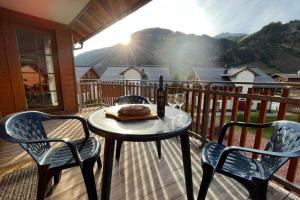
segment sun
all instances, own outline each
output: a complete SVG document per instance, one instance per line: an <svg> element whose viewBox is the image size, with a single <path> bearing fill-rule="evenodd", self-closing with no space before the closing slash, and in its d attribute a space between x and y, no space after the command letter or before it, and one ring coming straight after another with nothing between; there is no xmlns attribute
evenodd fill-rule
<svg viewBox="0 0 300 200"><path fill-rule="evenodd" d="M130 36L126 36L126 37L121 38L120 43L124 45L128 45L130 43L131 39L131 37Z"/></svg>

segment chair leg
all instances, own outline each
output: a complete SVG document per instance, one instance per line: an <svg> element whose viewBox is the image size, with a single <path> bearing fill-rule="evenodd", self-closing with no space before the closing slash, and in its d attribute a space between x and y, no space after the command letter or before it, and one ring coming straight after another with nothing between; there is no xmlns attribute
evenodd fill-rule
<svg viewBox="0 0 300 200"><path fill-rule="evenodd" d="M248 190L250 194L250 198L254 200L265 200L267 199L267 195L268 181L254 181L253 186L253 190Z"/></svg>
<svg viewBox="0 0 300 200"><path fill-rule="evenodd" d="M97 194L95 181L94 176L93 170L94 162L90 162L88 163L83 163L83 167L81 169L85 184L89 200L96 200L98 199Z"/></svg>
<svg viewBox="0 0 300 200"><path fill-rule="evenodd" d="M99 156L97 160L97 164L100 169L102 166L102 164L100 156Z"/></svg>
<svg viewBox="0 0 300 200"><path fill-rule="evenodd" d="M38 183L37 196L37 200L44 200L44 199L48 184L52 176L47 169L48 168L38 167Z"/></svg>
<svg viewBox="0 0 300 200"><path fill-rule="evenodd" d="M200 189L199 191L197 200L205 200L208 190L209 187L212 180L214 174L214 170L212 166L206 165L202 165L203 173L202 181L201 184Z"/></svg>
<svg viewBox="0 0 300 200"><path fill-rule="evenodd" d="M61 178L62 171L61 173L61 171L57 173L54 175L54 184L58 184Z"/></svg>
<svg viewBox="0 0 300 200"><path fill-rule="evenodd" d="M123 141L121 141L117 140L116 153L116 160L119 160L120 156L121 148Z"/></svg>
<svg viewBox="0 0 300 200"><path fill-rule="evenodd" d="M157 142L156 140L156 144L159 160L161 157L161 142L159 139Z"/></svg>

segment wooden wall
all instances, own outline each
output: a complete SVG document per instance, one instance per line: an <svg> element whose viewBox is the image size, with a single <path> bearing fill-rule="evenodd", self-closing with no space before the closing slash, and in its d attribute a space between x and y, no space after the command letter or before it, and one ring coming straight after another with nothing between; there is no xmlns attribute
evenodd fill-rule
<svg viewBox="0 0 300 200"><path fill-rule="evenodd" d="M23 14L6 9L0 8L0 111L4 117L7 114L19 111L26 110L25 93L24 95L23 83L20 71L20 65L18 57L15 34L12 29L13 24L16 24L54 31L55 33L57 49L57 54L59 71L60 75L56 74L56 76L60 76L63 106L61 111L68 112L76 112L78 109L76 95L76 83L74 65L73 46L70 28L68 26L54 22Z"/></svg>
<svg viewBox="0 0 300 200"><path fill-rule="evenodd" d="M16 101L14 99L12 87L9 70L6 53L3 32L2 27L0 27L0 111L2 116L4 116L15 111L16 109L14 101Z"/></svg>

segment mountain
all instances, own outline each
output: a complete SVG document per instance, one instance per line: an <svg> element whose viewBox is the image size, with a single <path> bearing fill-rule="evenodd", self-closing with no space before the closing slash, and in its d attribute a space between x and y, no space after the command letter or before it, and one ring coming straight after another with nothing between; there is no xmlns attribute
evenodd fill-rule
<svg viewBox="0 0 300 200"><path fill-rule="evenodd" d="M259 31L244 38L238 43L238 50L246 50L254 56L254 60L258 60L262 62L270 68L280 72L289 73L296 73L300 68L300 20L296 20L285 24L283 24L280 22L276 23L272 23L264 27Z"/></svg>
<svg viewBox="0 0 300 200"><path fill-rule="evenodd" d="M141 64L154 65L169 65L172 69L173 75L178 74L185 76L187 76L190 71L191 67L206 66L213 66L218 65L218 59L224 51L226 49L230 49L237 45L233 42L228 40L218 39L205 35L200 36L194 35L187 35L180 32L174 32L166 29L156 28L152 28L150 29L146 29L135 33L131 35L131 42L128 46L120 44L110 47L91 51L78 55L75 59L76 65L90 65L102 68L109 65L137 65Z"/></svg>
<svg viewBox="0 0 300 200"><path fill-rule="evenodd" d="M79 55L75 57L75 61L76 65L90 65L95 66L99 71L104 71L106 66L113 65L138 65L142 64L153 65L169 65L174 76L178 73L180 78L185 78L193 67L211 67L229 65L239 65L244 64L253 65L259 67L266 72L271 74L276 72L291 73L296 73L300 68L300 21L296 20L285 24L279 23L272 23L264 27L257 32L246 36L240 40L232 41L228 39L212 37L205 35L200 35L186 34L179 32L174 32L166 29L156 28L152 28L139 31L131 35L131 41L129 45L123 45L119 44L114 46L90 51ZM232 35L225 33L222 37Z"/></svg>
<svg viewBox="0 0 300 200"><path fill-rule="evenodd" d="M225 39L236 42L240 41L240 40L246 36L248 35L244 33L234 33L224 32L226 33L221 33L217 35L214 36L215 38L220 39Z"/></svg>

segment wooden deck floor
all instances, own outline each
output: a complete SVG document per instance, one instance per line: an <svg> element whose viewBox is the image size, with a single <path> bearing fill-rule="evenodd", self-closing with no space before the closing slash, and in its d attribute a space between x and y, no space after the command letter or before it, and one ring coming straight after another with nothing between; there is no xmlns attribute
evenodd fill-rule
<svg viewBox="0 0 300 200"><path fill-rule="evenodd" d="M158 159L154 142L144 143L133 143L125 142L122 147L121 156L119 161L114 161L113 173L111 189L111 199L115 200L124 199L149 199L153 200L162 199L186 199L185 186L183 168L181 157L180 142L177 138L162 141L162 159ZM82 176L78 167L72 169L64 170L61 181L54 190L51 196L45 199L52 200L57 199L61 200L68 199L87 199L86 192ZM221 175L215 175L209 190L208 199L248 199L248 192L239 184L231 179ZM5 143L0 143L0 154L1 158L0 167L2 174L19 167L31 163L29 158L19 146ZM73 121L54 121L46 124L47 128L51 136L63 136L69 138L77 138L81 136L80 124ZM197 196L202 175L202 171L200 163L200 151L199 147L201 144L197 139L191 139L191 149L194 190L194 197ZM279 199L300 199L296 196L274 183L270 183L268 191L268 199ZM98 197L100 197L101 171L96 164L94 169L98 192ZM86 109L79 114L86 116L95 109ZM102 149L101 156L103 156L103 141L101 138L102 144Z"/></svg>

